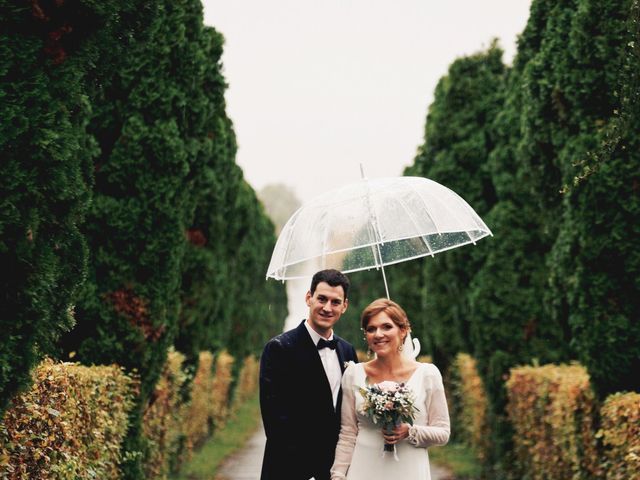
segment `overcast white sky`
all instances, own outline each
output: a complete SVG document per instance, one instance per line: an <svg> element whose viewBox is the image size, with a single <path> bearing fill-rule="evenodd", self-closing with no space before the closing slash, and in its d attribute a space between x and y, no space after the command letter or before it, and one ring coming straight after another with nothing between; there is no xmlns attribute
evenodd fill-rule
<svg viewBox="0 0 640 480"><path fill-rule="evenodd" d="M401 175L403 168L412 163L418 146L422 143L426 115L436 84L456 58L486 48L494 37L499 38L507 63L511 62L516 46L516 38L526 24L531 0L203 0L206 24L213 26L226 37L223 57L224 71L229 87L226 96L228 113L234 123L239 148L237 160L249 182L257 190L270 183L284 183L291 186L303 202L334 187L359 180L361 162L369 178Z"/></svg>

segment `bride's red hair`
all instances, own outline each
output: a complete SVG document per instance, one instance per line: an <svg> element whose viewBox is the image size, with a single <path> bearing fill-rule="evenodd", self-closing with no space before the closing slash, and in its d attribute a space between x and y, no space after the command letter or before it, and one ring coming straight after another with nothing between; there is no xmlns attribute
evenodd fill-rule
<svg viewBox="0 0 640 480"><path fill-rule="evenodd" d="M406 312L395 302L385 298L379 298L370 303L363 311L361 315L361 326L363 330L366 329L371 318L380 313L383 312L403 331L410 330L410 324Z"/></svg>

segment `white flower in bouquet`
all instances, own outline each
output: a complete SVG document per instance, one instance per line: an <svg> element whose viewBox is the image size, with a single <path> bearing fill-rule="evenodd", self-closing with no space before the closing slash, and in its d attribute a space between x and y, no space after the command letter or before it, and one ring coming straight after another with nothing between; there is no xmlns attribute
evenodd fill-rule
<svg viewBox="0 0 640 480"><path fill-rule="evenodd" d="M368 418L375 424L381 426L381 428L390 433L394 428L402 423L406 423L413 425L415 415L418 410L414 405L415 397L412 391L403 383L399 383L391 381L385 381L358 389L365 400L360 409L361 413ZM384 447L384 451L395 451L395 445L385 443Z"/></svg>

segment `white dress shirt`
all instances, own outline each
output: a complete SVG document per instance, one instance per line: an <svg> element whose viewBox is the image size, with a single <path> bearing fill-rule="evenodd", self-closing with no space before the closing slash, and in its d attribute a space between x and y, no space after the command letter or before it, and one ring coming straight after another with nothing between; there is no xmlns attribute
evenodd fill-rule
<svg viewBox="0 0 640 480"><path fill-rule="evenodd" d="M341 381L342 373L338 356L337 351L330 348L324 348L318 351L321 360L332 391L334 409L336 407ZM304 324L308 331L316 347L322 337L310 326L307 319ZM333 340L333 334L325 340Z"/></svg>

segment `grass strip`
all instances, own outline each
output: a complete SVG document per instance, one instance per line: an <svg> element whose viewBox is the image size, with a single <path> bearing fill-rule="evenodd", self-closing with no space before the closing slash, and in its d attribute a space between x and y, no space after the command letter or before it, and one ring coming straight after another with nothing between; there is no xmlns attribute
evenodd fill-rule
<svg viewBox="0 0 640 480"><path fill-rule="evenodd" d="M258 395L256 394L241 406L235 414L228 421L224 428L217 431L194 455L182 468L181 471L171 480L215 480L217 472L222 462L229 456L239 449L242 448L260 425L260 415Z"/></svg>
<svg viewBox="0 0 640 480"><path fill-rule="evenodd" d="M457 480L472 480L481 478L482 469L472 450L463 444L452 443L442 447L434 447L429 449L429 457L431 462L449 469Z"/></svg>

